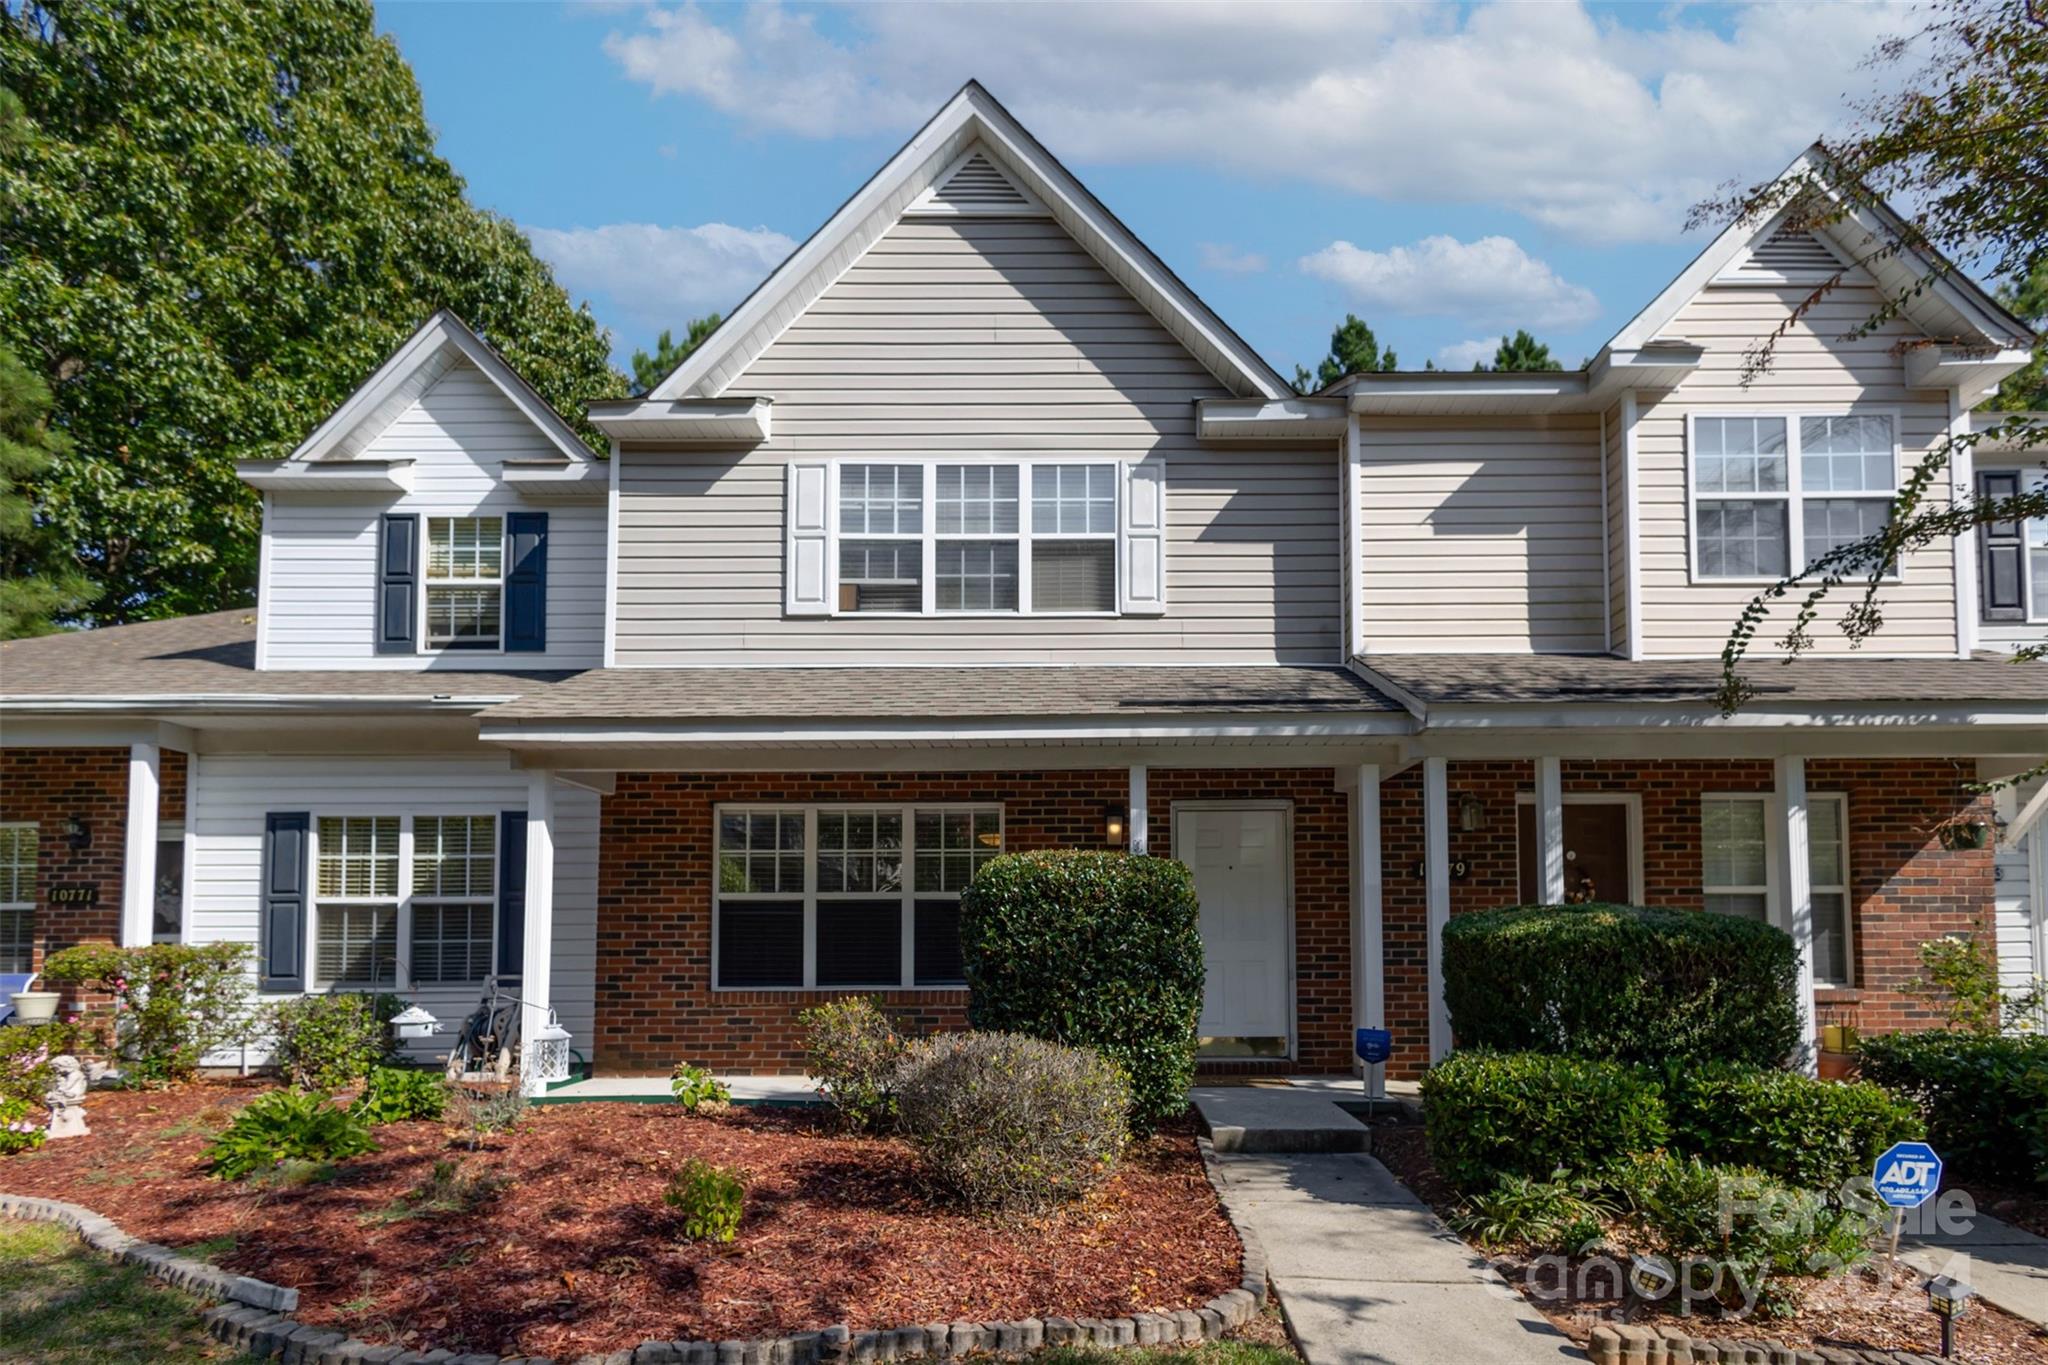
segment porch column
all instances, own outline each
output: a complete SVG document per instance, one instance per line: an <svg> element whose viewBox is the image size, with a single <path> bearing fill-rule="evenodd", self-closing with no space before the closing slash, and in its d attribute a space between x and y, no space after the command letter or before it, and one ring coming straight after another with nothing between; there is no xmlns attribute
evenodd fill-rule
<svg viewBox="0 0 2048 1365"><path fill-rule="evenodd" d="M1561 760L1555 755L1536 758L1535 809L1537 867L1539 878L1538 890L1541 903L1554 905L1563 903L1566 895L1563 798L1561 779Z"/></svg>
<svg viewBox="0 0 2048 1365"><path fill-rule="evenodd" d="M1356 769L1353 797L1352 899L1354 1027L1385 1028L1383 893L1380 804L1380 770L1377 764L1363 764ZM1374 1077L1374 1098L1384 1096L1384 1073L1365 1068Z"/></svg>
<svg viewBox="0 0 2048 1365"><path fill-rule="evenodd" d="M1808 823L1808 802L1803 757L1780 757L1775 760L1775 784L1782 821L1779 843L1780 882L1785 894L1781 926L1792 935L1799 955L1796 991L1801 1030L1793 1061L1809 1075L1817 1074L1818 1036L1815 1006L1814 922Z"/></svg>
<svg viewBox="0 0 2048 1365"><path fill-rule="evenodd" d="M122 946L144 946L152 942L155 889L155 862L158 828L161 746L154 743L133 743L129 755L122 893L119 936Z"/></svg>
<svg viewBox="0 0 2048 1365"><path fill-rule="evenodd" d="M533 1038L546 1023L551 995L550 975L552 951L554 846L553 828L554 798L551 772L536 771L529 774L527 813L526 886L520 995L523 1001L521 1038ZM541 1083L523 1068L521 1079L521 1091L529 1096L541 1093Z"/></svg>
<svg viewBox="0 0 2048 1365"><path fill-rule="evenodd" d="M1130 854L1141 855L1148 853L1149 839L1149 819L1147 789L1148 769L1143 765L1133 765L1129 771L1129 792L1127 814L1127 847Z"/></svg>
<svg viewBox="0 0 2048 1365"><path fill-rule="evenodd" d="M1428 757L1423 760L1427 979L1429 1005L1428 1036L1431 1061L1441 1060L1451 1049L1451 1028L1443 993L1442 933L1449 920L1450 886L1447 761L1444 757Z"/></svg>

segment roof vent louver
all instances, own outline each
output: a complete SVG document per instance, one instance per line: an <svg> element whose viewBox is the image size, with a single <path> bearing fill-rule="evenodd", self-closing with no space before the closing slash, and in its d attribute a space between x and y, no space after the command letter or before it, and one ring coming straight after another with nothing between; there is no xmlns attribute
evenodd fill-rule
<svg viewBox="0 0 2048 1365"><path fill-rule="evenodd" d="M1844 260L1812 230L1784 224L1780 226L1766 238L1754 244L1717 277L1717 282L1768 282L1819 283L1846 269Z"/></svg>
<svg viewBox="0 0 2048 1365"><path fill-rule="evenodd" d="M1008 176L980 148L974 148L945 172L906 211L911 214L941 216L1043 216L1046 211L1038 199Z"/></svg>

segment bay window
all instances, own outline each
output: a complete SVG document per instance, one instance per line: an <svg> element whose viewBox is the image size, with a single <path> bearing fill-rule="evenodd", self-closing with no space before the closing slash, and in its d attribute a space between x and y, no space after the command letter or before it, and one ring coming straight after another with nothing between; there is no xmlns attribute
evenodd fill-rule
<svg viewBox="0 0 2048 1365"><path fill-rule="evenodd" d="M715 979L719 989L952 987L963 984L958 925L958 895L980 866L1003 850L1002 815L998 807L847 806L722 808L716 814Z"/></svg>
<svg viewBox="0 0 2048 1365"><path fill-rule="evenodd" d="M1690 481L1693 527L1693 575L1698 580L1775 580L1837 548L1863 539L1885 527L1897 488L1897 424L1890 414L1799 415L1696 416L1691 420Z"/></svg>
<svg viewBox="0 0 2048 1365"><path fill-rule="evenodd" d="M1701 806L1702 888L1706 910L1785 926L1775 856L1783 832L1778 803L1770 794L1704 795ZM1833 986L1850 983L1850 890L1845 796L1808 794L1808 852L1814 923L1813 963L1816 980Z"/></svg>

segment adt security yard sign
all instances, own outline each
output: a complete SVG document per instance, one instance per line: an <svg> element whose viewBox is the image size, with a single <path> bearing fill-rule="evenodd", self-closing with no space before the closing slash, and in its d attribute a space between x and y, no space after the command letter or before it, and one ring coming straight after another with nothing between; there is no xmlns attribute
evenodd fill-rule
<svg viewBox="0 0 2048 1365"><path fill-rule="evenodd" d="M1943 1166L1940 1158L1928 1144L1921 1142L1899 1142L1878 1157L1873 1174L1876 1194L1888 1205L1899 1209L1916 1208L1935 1195L1939 1188Z"/></svg>
<svg viewBox="0 0 2048 1365"><path fill-rule="evenodd" d="M1378 1064L1386 1062L1391 1054L1391 1034L1388 1029L1358 1028L1355 1032L1355 1052L1367 1064Z"/></svg>

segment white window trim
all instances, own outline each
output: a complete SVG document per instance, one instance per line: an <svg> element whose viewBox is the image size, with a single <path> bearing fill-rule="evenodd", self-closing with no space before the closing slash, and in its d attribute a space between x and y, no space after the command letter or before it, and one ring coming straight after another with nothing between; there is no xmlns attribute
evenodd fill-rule
<svg viewBox="0 0 2048 1365"><path fill-rule="evenodd" d="M1779 874L1784 828L1781 803L1775 791L1701 791L1700 800L1754 801L1763 805L1767 880L1762 887L1721 886L1710 888L1714 894L1755 894L1760 891L1766 898L1766 922L1790 933ZM1810 884L1811 893L1835 892L1843 895L1843 957L1847 978L1837 981L1821 976L1815 962L1815 985L1828 989L1854 989L1856 976L1854 875L1852 864L1852 836L1848 798L1844 791L1808 791L1807 805L1828 802L1838 804L1843 883L1835 885ZM1702 897L1711 893L1704 880L1704 832L1702 828Z"/></svg>
<svg viewBox="0 0 2048 1365"><path fill-rule="evenodd" d="M829 616L839 618L912 619L935 617L946 619L1113 619L1123 614L1116 608L1104 611L1038 611L1033 607L1031 549L1033 540L1103 540L1116 547L1112 557L1114 600L1122 602L1123 549L1122 460L1100 457L1027 459L986 454L904 457L877 455L839 458L829 461L825 558ZM857 534L848 539L922 540L922 608L918 611L851 611L840 608L840 482L843 465L909 465L922 467L921 536ZM1018 546L1018 607L1014 610L940 611L936 606L936 548L941 541L1012 541ZM1010 466L1018 470L1018 531L1014 533L941 533L936 530L937 470L941 465ZM1038 466L1106 466L1117 474L1112 483L1112 531L1105 533L1036 533L1032 528L1032 471Z"/></svg>
<svg viewBox="0 0 2048 1365"><path fill-rule="evenodd" d="M1899 408L1850 404L1697 411L1686 414L1684 473L1688 583L1706 586L1770 586L1780 581L1776 575L1708 576L1700 570L1700 540L1697 516L1700 501L1782 501L1787 509L1788 562L1797 573L1810 561L1804 550L1803 508L1805 496L1801 466L1800 419L1809 417L1882 416L1889 420L1892 431L1892 486L1889 493L1837 494L1829 491L1814 495L1818 501L1839 497L1875 500L1881 495L1895 501L1903 472L1903 425ZM1701 495L1697 489L1699 447L1698 424L1703 419L1781 419L1787 427L1787 488L1782 492ZM1903 560L1893 573L1883 576L1882 582L1895 585L1905 581Z"/></svg>
<svg viewBox="0 0 2048 1365"><path fill-rule="evenodd" d="M29 894L26 899L0 901L0 911L8 914L25 913L28 917L31 963L34 956L34 935L37 910L36 889L39 877L42 842L40 824L35 821L0 821L0 830L27 829L35 833L34 854L27 865Z"/></svg>
<svg viewBox="0 0 2048 1365"><path fill-rule="evenodd" d="M1626 835L1628 843L1628 863L1630 883L1626 903L1641 905L1645 887L1644 874L1643 827L1641 798L1639 793L1586 792L1562 794L1562 805L1622 805L1626 811ZM1516 799L1515 842L1517 897L1520 893L1519 881L1521 860L1519 807L1535 804L1534 791L1518 791Z"/></svg>
<svg viewBox="0 0 2048 1365"><path fill-rule="evenodd" d="M2048 518L2027 518L2021 524L2021 592L2026 625L2048 624L2048 583L2036 584L2033 574L2031 544L2027 528L2038 523L2048 528ZM2048 474L2043 474L2039 467L1998 463L1986 464L1980 461L1975 466L1976 472L2013 472L2021 477L2023 491L2031 487L2048 488ZM1979 553L1976 537L1982 534L1982 528L1977 528L1972 535L1972 553ZM2008 627L2015 623L1979 622L1995 628L2002 624ZM2030 485L2026 478L2030 473L2033 477ZM1981 605L1974 609L1981 615Z"/></svg>
<svg viewBox="0 0 2048 1365"><path fill-rule="evenodd" d="M915 888L915 813L994 812L1003 850L1007 851L1006 807L999 802L736 802L714 804L709 839L711 902L711 979L713 994L790 993L965 992L965 983L919 985L914 981L915 902L958 898L958 892L917 892ZM896 985L821 985L817 983L818 824L819 813L899 813L903 822L903 857L900 978ZM722 985L720 908L729 893L737 904L802 900L803 965L801 985ZM799 893L775 892L724 893L720 888L718 870L720 827L725 814L785 814L798 812L804 816L805 841L803 890ZM852 901L884 899L883 893L823 893L828 897Z"/></svg>
<svg viewBox="0 0 2048 1365"><path fill-rule="evenodd" d="M497 909L500 897L500 871L504 854L502 820L497 813L479 811L438 813L405 816L405 832L401 839L402 857L405 862L400 930L404 936L404 978L409 988L463 988L481 985L486 978L495 973L496 953ZM414 889L417 853L417 822L422 819L441 820L488 820L492 833L492 848L487 860L491 889L487 895L453 896L421 893ZM415 935L417 908L422 905L440 907L484 907L486 914L486 970L479 977L445 978L429 982L414 981L410 964Z"/></svg>
<svg viewBox="0 0 2048 1365"><path fill-rule="evenodd" d="M321 821L328 819L387 819L395 812L386 810L315 810L310 816L307 902L303 941L306 946L306 991L311 994L375 992L405 993L419 989L466 988L481 981L438 981L421 984L413 982L411 968L415 820L421 817L413 813L396 813L400 823L396 897L321 897L319 890ZM319 910L324 900L338 906L394 904L396 934L394 980L389 987L356 983L318 983L317 977ZM494 853L490 924L490 962L496 966L497 905L501 891L497 861L502 855L501 848ZM432 812L425 818L490 818L499 838L503 838L500 812L476 810ZM431 904L454 903L439 897L420 897Z"/></svg>
<svg viewBox="0 0 2048 1365"><path fill-rule="evenodd" d="M507 513L502 510L469 509L460 511L420 511L419 568L417 594L417 654L430 657L453 656L486 658L505 654L505 618L508 562L510 551ZM429 607L430 587L488 587L494 584L499 588L497 644L489 648L430 644ZM477 579L431 579L429 571L432 559L431 530L433 521L479 520L493 518L500 522L499 572L495 580Z"/></svg>

